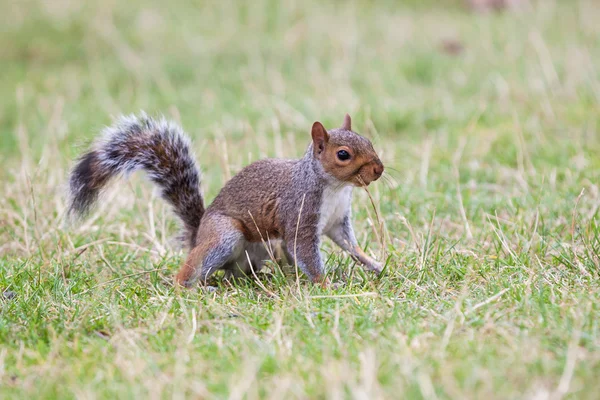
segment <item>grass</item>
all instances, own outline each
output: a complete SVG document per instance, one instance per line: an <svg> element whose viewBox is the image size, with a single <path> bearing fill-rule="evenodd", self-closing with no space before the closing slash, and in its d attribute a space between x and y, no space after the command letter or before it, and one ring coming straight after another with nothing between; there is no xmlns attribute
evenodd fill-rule
<svg viewBox="0 0 600 400"><path fill-rule="evenodd" d="M5 398L489 398L596 398L600 387L599 187L600 7L593 0L533 2L518 12L481 15L464 10L460 2L306 1L203 2L30 0L0 3L0 257L0 397ZM270 267L257 281L221 282L217 291L175 290L171 279L185 256L171 241L177 230L174 218L142 176L113 187L93 216L79 227L63 227L64 183L73 159L114 115L142 110L164 114L182 124L192 138L204 175L203 188L209 202L228 178L249 162L268 156L298 157L308 143L310 125L316 119L333 128L350 112L355 129L371 138L388 168L387 179L370 186L386 234L383 248L378 238L378 223L367 194L356 192L354 203L355 228L361 244L377 257L388 257L386 273L378 278L366 274L327 241L322 248L330 277L345 284L333 290L313 286L287 268ZM456 39L465 49L460 55L445 54L440 43Z"/></svg>

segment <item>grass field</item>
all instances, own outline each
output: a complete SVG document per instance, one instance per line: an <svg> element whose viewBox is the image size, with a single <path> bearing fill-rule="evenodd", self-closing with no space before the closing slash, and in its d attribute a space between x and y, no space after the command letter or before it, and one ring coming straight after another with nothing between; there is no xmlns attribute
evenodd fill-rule
<svg viewBox="0 0 600 400"><path fill-rule="evenodd" d="M460 1L255 1L251 2L3 0L0 7L0 398L388 398L525 399L597 398L600 391L600 157L600 4L595 1L535 1L516 13L475 14L463 8ZM287 268L270 267L256 279L232 283L220 280L217 292L174 289L172 279L185 255L172 240L178 229L175 218L141 174L112 188L90 219L69 229L62 224L66 176L74 158L115 115L140 111L163 114L181 123L192 138L204 174L203 189L209 203L226 180L248 163L267 156L296 157L304 152L315 119L331 128L340 125L345 112L353 116L353 128L371 138L387 167L387 178L370 186L380 220L365 193L356 191L354 202L355 227L360 243L388 265L382 277L371 277L326 241L322 248L331 280L343 282L340 288L320 289ZM460 44L460 55L443 51L448 40Z"/></svg>

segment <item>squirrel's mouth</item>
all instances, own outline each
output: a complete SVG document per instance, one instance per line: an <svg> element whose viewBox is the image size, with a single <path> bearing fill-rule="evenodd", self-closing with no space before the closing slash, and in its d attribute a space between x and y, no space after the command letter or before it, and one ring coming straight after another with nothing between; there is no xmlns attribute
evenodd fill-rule
<svg viewBox="0 0 600 400"><path fill-rule="evenodd" d="M368 186L372 182L378 180L382 176L384 169L383 164L378 159L361 167L357 173L354 179L359 187L364 186Z"/></svg>
<svg viewBox="0 0 600 400"><path fill-rule="evenodd" d="M370 179L359 174L358 173L353 181L353 184L354 182L355 186L360 187L369 186L370 183L378 178L378 177L373 178L375 179Z"/></svg>

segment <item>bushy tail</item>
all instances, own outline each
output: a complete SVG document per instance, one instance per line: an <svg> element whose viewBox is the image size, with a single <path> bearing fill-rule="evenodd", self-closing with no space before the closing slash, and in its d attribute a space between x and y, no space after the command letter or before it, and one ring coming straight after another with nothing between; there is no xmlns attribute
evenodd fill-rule
<svg viewBox="0 0 600 400"><path fill-rule="evenodd" d="M70 174L69 184L70 188L69 214L73 217L82 217L87 214L98 198L101 192L113 178L123 174L127 175L139 169L145 170L152 181L160 187L162 196L172 207L183 223L185 240L188 245L193 246L200 221L204 213L204 203L200 188L200 171L192 154L188 137L179 126L164 119L153 119L143 113L138 117L134 116L122 117L111 127L105 129L91 150L81 157Z"/></svg>

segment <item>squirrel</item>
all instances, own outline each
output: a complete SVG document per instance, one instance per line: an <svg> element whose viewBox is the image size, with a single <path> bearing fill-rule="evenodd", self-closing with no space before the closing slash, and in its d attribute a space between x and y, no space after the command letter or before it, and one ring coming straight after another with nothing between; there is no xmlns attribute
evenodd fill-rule
<svg viewBox="0 0 600 400"><path fill-rule="evenodd" d="M368 270L380 273L383 265L367 255L358 244L351 223L351 199L353 187L366 186L380 178L384 171L384 166L368 139L352 131L350 116L346 114L342 126L328 131L320 122L314 122L311 131L312 141L301 159L264 159L248 165L227 182L207 209L200 188L200 170L192 153L190 141L180 126L163 118L152 118L142 112L139 116L121 116L112 127L105 128L90 150L81 156L70 173L68 215L75 218L84 217L98 199L99 195L112 179L141 169L146 171L151 181L160 188L162 198L171 205L183 224L183 237L189 249L187 259L175 277L176 283L188 288L198 281L206 285L209 277L218 270L237 276L259 270L272 255L265 242L278 244L287 260L298 267L312 282L327 285L320 249L320 237L324 234Z"/></svg>

